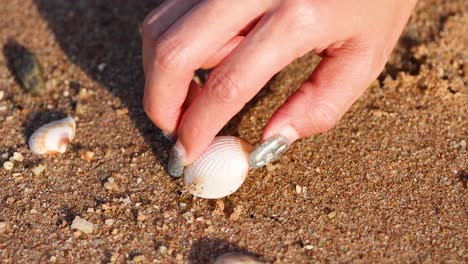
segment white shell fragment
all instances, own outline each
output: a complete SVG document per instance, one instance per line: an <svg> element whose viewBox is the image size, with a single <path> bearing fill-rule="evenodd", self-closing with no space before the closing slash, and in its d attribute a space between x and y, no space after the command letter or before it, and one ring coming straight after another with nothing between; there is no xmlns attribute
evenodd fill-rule
<svg viewBox="0 0 468 264"><path fill-rule="evenodd" d="M94 228L94 224L91 222L78 216L76 216L73 221L71 225L71 229L75 229L87 234L88 234L92 233Z"/></svg>
<svg viewBox="0 0 468 264"><path fill-rule="evenodd" d="M188 187L188 191L195 196L208 199L217 199L231 194L237 190L243 183L249 171L249 156L254 146L242 139L230 136L221 136L214 139L214 140L204 153L200 157L200 158L185 168L184 173L184 179L185 183Z"/></svg>
<svg viewBox="0 0 468 264"><path fill-rule="evenodd" d="M72 117L68 117L63 119L54 121L44 125L35 131L32 135L29 140L29 147L31 151L37 154L51 154L64 153L75 134L76 125L75 121Z"/></svg>

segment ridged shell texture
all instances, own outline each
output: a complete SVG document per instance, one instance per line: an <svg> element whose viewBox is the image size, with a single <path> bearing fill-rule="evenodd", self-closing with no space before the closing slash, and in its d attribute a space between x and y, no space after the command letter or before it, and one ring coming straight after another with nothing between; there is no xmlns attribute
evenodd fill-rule
<svg viewBox="0 0 468 264"><path fill-rule="evenodd" d="M210 199L218 199L233 193L241 186L249 172L249 156L254 147L246 141L236 137L228 136L218 136L214 140L204 153L194 162L185 168L184 173L184 181L188 187L188 191L195 196Z"/></svg>

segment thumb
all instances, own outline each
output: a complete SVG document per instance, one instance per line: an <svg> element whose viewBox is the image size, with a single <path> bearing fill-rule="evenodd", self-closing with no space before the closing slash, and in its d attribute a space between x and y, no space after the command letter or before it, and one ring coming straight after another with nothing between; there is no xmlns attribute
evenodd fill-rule
<svg viewBox="0 0 468 264"><path fill-rule="evenodd" d="M325 57L310 76L308 80L303 83L274 114L266 126L262 137L264 142L253 151L250 157L251 168L259 168L272 161L285 152L291 143L298 139L327 131L332 128L369 85L378 75L385 64L384 56L374 56L375 53L358 52L343 49Z"/></svg>

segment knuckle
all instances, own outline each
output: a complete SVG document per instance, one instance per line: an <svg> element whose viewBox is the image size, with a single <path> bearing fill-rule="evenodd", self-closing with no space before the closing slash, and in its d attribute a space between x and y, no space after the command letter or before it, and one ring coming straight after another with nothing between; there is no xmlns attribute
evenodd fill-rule
<svg viewBox="0 0 468 264"><path fill-rule="evenodd" d="M338 112L334 107L329 104L324 103L320 103L320 104L313 108L313 109L309 114L310 119L317 131L317 132L322 133L327 131L333 128L338 121L340 117L340 116Z"/></svg>
<svg viewBox="0 0 468 264"><path fill-rule="evenodd" d="M155 47L154 54L155 62L159 65L164 69L176 69L180 67L185 65L187 57L185 53L184 48L180 43L180 41L172 39L163 39L157 42Z"/></svg>
<svg viewBox="0 0 468 264"><path fill-rule="evenodd" d="M308 124L304 126L310 127L310 129L316 133L322 133L327 131L333 128L340 118L340 114L337 108L329 103L321 102L311 106L308 111L305 111L306 121ZM300 96L306 98L306 101L311 101L314 99L310 97L309 91L305 90L298 90Z"/></svg>
<svg viewBox="0 0 468 264"><path fill-rule="evenodd" d="M366 40L358 40L357 43L351 43L351 45L347 45L348 53L352 54L359 59L354 60L359 63L354 67L362 69L362 74L366 74L367 76L371 76L378 75L383 69L388 59L391 49L386 48L385 44L381 44Z"/></svg>
<svg viewBox="0 0 468 264"><path fill-rule="evenodd" d="M316 1L300 0L295 1L283 1L278 10L281 19L289 24L290 24L296 28L303 28L310 29L311 26L314 25L314 21L316 21L317 15L316 13L317 7Z"/></svg>
<svg viewBox="0 0 468 264"><path fill-rule="evenodd" d="M236 78L231 74L223 70L219 71L219 70L211 73L207 83L207 88L209 93L219 102L229 104L235 103L244 100L242 93L242 86L240 80L240 78Z"/></svg>

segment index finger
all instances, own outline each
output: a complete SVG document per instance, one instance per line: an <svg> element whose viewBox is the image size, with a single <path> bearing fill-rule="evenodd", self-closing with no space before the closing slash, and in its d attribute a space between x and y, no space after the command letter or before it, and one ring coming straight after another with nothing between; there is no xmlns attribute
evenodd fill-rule
<svg viewBox="0 0 468 264"><path fill-rule="evenodd" d="M187 71L184 76L180 75L175 76L176 71L168 71L168 78L159 78L164 68L159 61L159 56L157 57L155 46L158 40L174 23L188 12L188 11L201 0L175 0L165 2L146 17L142 28L142 40L143 66L145 74L144 108L151 120L161 129L165 132L172 134L175 130L180 112L180 108L186 96L191 76ZM180 81L186 85L178 85L170 81L181 77ZM168 102L167 99L171 99L173 103ZM163 89L156 89L159 87L163 87Z"/></svg>

